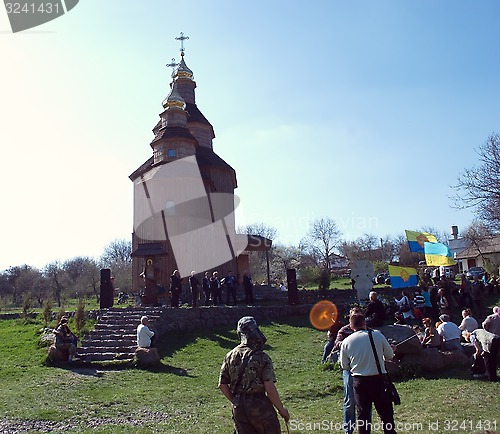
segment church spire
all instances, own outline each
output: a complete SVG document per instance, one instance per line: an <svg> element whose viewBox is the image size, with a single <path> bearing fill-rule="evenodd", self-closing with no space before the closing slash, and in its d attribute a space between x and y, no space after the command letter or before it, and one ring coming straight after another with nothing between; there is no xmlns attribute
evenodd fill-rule
<svg viewBox="0 0 500 434"><path fill-rule="evenodd" d="M184 41L189 39L189 36L184 36L184 32L181 32L179 37L174 38L180 41L181 45L180 51L181 59L173 75L174 80L179 79L184 79L193 80L193 72L187 66L184 60L185 49L184 46Z"/></svg>

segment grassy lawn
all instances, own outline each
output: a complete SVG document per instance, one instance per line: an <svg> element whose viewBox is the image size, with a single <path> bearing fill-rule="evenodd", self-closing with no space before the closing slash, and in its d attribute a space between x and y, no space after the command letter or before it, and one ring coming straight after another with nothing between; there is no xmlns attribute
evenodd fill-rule
<svg viewBox="0 0 500 434"><path fill-rule="evenodd" d="M44 365L47 348L39 348L37 343L41 322L25 324L20 320L2 320L0 324L0 380L2 387L0 398L0 421L52 421L54 429L50 432L97 433L164 433L213 434L233 432L229 404L216 387L220 365L225 354L239 342L233 327L200 332L184 332L164 337L159 346L163 366L153 371L137 369L107 369L100 367L51 367ZM326 333L311 328L307 318L292 318L261 326L268 339L267 351L273 360L278 381L277 385L283 400L291 414L290 433L339 432L334 427L342 421L342 381L339 369L327 369L319 363ZM500 426L500 399L498 384L471 379L468 372L452 368L438 377L411 379L397 383L403 403L395 409L395 420L402 425L399 432L442 433L449 431L468 433L480 432L475 427L478 421L496 421Z"/></svg>

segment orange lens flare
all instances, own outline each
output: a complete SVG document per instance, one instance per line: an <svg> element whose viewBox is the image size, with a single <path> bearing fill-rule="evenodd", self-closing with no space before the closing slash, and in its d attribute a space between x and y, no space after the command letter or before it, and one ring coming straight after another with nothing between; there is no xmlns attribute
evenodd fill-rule
<svg viewBox="0 0 500 434"><path fill-rule="evenodd" d="M326 300L322 300L315 304L312 308L310 312L309 317L312 326L319 330L326 330L335 323L338 317L338 311L336 306L333 302Z"/></svg>

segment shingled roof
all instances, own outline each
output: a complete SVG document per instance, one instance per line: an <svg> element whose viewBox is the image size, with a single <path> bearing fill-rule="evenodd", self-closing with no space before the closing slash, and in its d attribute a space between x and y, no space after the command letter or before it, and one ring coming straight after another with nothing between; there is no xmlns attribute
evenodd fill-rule
<svg viewBox="0 0 500 434"><path fill-rule="evenodd" d="M188 139L197 144L197 139L193 136L187 128L181 127L172 127L168 126L160 129L151 143L153 143L161 139L174 138L174 139L179 138Z"/></svg>
<svg viewBox="0 0 500 434"><path fill-rule="evenodd" d="M197 162L200 168L207 167L216 167L235 173L234 169L212 150L208 148L198 147L196 152L196 156ZM129 174L129 178L133 181L151 169L154 161L153 157L151 157L146 161L137 169L130 175Z"/></svg>
<svg viewBox="0 0 500 434"><path fill-rule="evenodd" d="M463 250L456 255L456 259L460 259L475 258L483 254L491 254L500 253L500 236L495 236L497 237L486 238L479 240L476 245L471 246Z"/></svg>

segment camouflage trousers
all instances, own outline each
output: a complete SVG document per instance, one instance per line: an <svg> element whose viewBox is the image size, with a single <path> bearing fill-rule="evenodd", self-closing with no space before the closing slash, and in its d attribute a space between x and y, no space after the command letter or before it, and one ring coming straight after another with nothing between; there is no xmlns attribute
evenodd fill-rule
<svg viewBox="0 0 500 434"><path fill-rule="evenodd" d="M234 434L280 434L281 430L276 412L269 398L263 393L257 394L239 395L239 405L233 408L233 419L235 427Z"/></svg>

